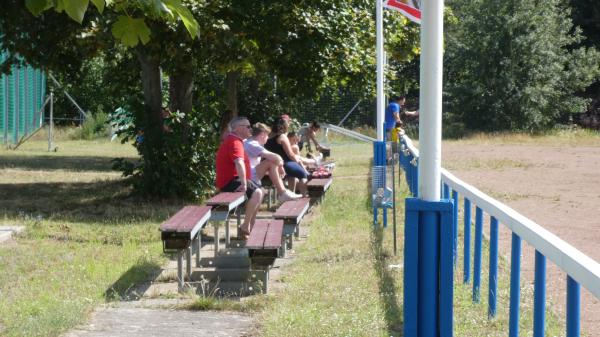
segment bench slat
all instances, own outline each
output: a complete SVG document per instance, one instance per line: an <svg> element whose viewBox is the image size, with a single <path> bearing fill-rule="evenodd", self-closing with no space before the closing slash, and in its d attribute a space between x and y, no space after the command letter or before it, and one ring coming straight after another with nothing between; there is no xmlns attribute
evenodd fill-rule
<svg viewBox="0 0 600 337"><path fill-rule="evenodd" d="M251 249L277 249L282 246L283 226L283 220L265 219L261 219L256 221L246 244L246 248Z"/></svg>
<svg viewBox="0 0 600 337"><path fill-rule="evenodd" d="M264 242L264 249L277 249L282 246L283 228L283 221L279 220L272 220L269 225L269 229L266 234Z"/></svg>
<svg viewBox="0 0 600 337"><path fill-rule="evenodd" d="M211 207L205 206L185 206L173 216L163 223L160 228L160 231L165 232L187 232L191 231L200 223L206 222L210 216L211 211Z"/></svg>
<svg viewBox="0 0 600 337"><path fill-rule="evenodd" d="M302 199L288 201L284 202L276 211L273 216L276 219L297 219L303 217L308 209L310 202L310 198L300 198Z"/></svg>
<svg viewBox="0 0 600 337"><path fill-rule="evenodd" d="M325 191L329 188L331 184L333 179L331 178L326 178L322 179L320 178L316 178L318 179L313 179L308 182L307 187L310 189L321 189Z"/></svg>
<svg viewBox="0 0 600 337"><path fill-rule="evenodd" d="M246 243L246 248L263 248L264 241L268 228L269 224L269 220L264 220L256 220L249 237Z"/></svg>
<svg viewBox="0 0 600 337"><path fill-rule="evenodd" d="M244 192L221 192L215 196L205 202L206 205L213 206L224 206L231 210L241 204L245 201L246 197Z"/></svg>

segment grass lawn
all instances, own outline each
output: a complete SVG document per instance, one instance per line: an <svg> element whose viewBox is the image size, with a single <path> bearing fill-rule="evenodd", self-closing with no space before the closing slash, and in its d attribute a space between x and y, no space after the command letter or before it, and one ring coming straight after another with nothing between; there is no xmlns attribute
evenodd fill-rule
<svg viewBox="0 0 600 337"><path fill-rule="evenodd" d="M100 303L126 296L133 285L159 271L164 259L161 249L158 224L180 207L181 203L175 202L147 203L128 196L131 191L118 172L111 170L111 159L117 157L135 157L135 150L131 146L105 141L72 141L58 137L56 142L59 148L57 152L47 152L47 143L43 140L27 142L16 151L0 149L0 225L26 225L26 230L13 241L0 245L0 335L13 336L54 336L86 320L88 313Z"/></svg>
<svg viewBox="0 0 600 337"><path fill-rule="evenodd" d="M115 157L135 157L132 146L99 141L57 141L58 152L48 154L44 140L27 142L16 151L0 149L0 224L26 226L26 231L11 242L0 246L0 336L48 336L57 335L86 320L92 309L99 304L126 296L135 284L159 271L165 259L161 251L158 225L181 207L182 201L146 202L130 196L130 189L117 172L110 170L110 160ZM398 196L398 256L393 255L391 216L389 228L382 230L373 228L369 189L369 169L372 152L372 145L333 137L333 151L337 164L334 183L323 203L314 209L308 239L297 247L296 260L282 274L284 285L281 291L250 299L247 305L225 305L220 308L251 311L256 316L263 336L402 336L402 299L403 199L406 195L406 185L400 186ZM472 304L470 287L462 285L461 263L457 267L455 293L455 336L503 336L507 335L509 264L504 260L500 264L500 300L497 320L487 320L487 276L482 275L482 304ZM522 336L530 334L531 325L530 285L524 285ZM548 322L551 335L561 335L564 330L556 318L549 313ZM203 309L220 307L201 299L193 308ZM484 255L484 271L488 261Z"/></svg>

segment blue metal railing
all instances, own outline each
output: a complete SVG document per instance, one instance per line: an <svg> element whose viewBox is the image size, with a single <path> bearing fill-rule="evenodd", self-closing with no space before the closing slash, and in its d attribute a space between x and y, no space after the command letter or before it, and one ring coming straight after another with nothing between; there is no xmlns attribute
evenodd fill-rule
<svg viewBox="0 0 600 337"><path fill-rule="evenodd" d="M458 242L458 200L461 195L464 200L464 284L470 283L471 235L471 207L475 205L475 224L473 262L473 302L480 302L483 228L483 213L490 215L490 234L488 308L489 318L495 317L497 311L498 251L498 229L500 223L510 229L512 233L509 315L509 336L519 336L519 330L521 244L522 239L535 248L534 310L533 337L543 337L545 333L546 287L546 257L552 261L567 274L567 295L566 332L568 337L580 336L580 290L581 284L592 293L596 298L600 299L600 264L590 258L537 224L512 209L457 178L442 168L442 197L448 200L451 194L454 201L455 226L452 228L454 261L456 266ZM400 166L404 169L407 184L412 195L418 196L418 163L419 153L408 137L404 136L400 150ZM454 287L450 284L443 286Z"/></svg>

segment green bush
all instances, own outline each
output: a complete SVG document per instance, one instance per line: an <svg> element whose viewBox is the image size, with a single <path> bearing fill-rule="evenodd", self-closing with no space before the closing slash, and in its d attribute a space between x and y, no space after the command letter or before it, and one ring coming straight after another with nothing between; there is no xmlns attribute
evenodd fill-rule
<svg viewBox="0 0 600 337"><path fill-rule="evenodd" d="M109 136L109 123L108 125L109 118L107 114L102 112L98 112L97 114L91 115L85 120L81 126L75 129L69 134L69 138L77 140L90 140Z"/></svg>

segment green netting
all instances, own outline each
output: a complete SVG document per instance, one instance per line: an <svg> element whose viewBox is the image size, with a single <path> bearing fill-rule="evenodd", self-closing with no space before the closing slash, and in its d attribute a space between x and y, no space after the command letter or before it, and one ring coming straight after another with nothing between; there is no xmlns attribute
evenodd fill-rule
<svg viewBox="0 0 600 337"><path fill-rule="evenodd" d="M17 143L19 140L37 130L43 123L43 115L38 114L42 106L45 96L45 77L42 72L31 67L27 66L18 68L14 67L10 75L0 75L0 142L5 143ZM0 63L5 59L5 55L0 53Z"/></svg>

